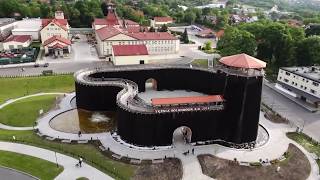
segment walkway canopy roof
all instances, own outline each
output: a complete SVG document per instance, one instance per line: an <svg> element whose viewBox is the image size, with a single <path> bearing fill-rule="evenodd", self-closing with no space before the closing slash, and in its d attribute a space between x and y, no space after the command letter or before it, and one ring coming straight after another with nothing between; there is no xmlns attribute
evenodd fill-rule
<svg viewBox="0 0 320 180"><path fill-rule="evenodd" d="M155 98L151 99L153 107L154 106L162 106L160 105L167 106L172 105L191 104L202 104L207 103L222 102L224 101L223 97L220 95L210 95L208 96L201 96L183 97L164 98Z"/></svg>
<svg viewBox="0 0 320 180"><path fill-rule="evenodd" d="M266 63L265 62L253 57L243 53L241 54L240 54L229 56L224 57L219 60L219 62L227 66L240 68L253 69L261 69L266 67Z"/></svg>

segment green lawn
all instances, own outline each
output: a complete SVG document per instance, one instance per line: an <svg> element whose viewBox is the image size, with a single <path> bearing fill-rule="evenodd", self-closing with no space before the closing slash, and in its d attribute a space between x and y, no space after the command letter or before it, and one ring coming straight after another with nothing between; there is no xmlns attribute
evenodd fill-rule
<svg viewBox="0 0 320 180"><path fill-rule="evenodd" d="M63 171L63 167L59 166L58 168L54 163L41 159L34 157L7 151L0 151L0 166L3 166L25 172L43 180L51 180L53 179Z"/></svg>
<svg viewBox="0 0 320 180"><path fill-rule="evenodd" d="M15 98L27 95L28 94L33 94L41 92L69 92L74 91L74 80L72 75L58 75L56 76L44 76L36 77L14 78L0 78L0 82L1 86L0 91L0 104L9 99Z"/></svg>
<svg viewBox="0 0 320 180"><path fill-rule="evenodd" d="M208 60L206 59L195 59L195 60L191 62L191 64L196 66L199 67L208 68Z"/></svg>
<svg viewBox="0 0 320 180"><path fill-rule="evenodd" d="M99 169L109 175L117 179L129 179L133 176L135 171L137 167L133 165L127 164L113 160L104 155L96 146L89 144L63 144L60 142L54 142L45 140L36 135L33 131L20 131L0 130L0 140L5 141L12 141L12 136L15 136L17 142L31 145L44 148L55 151L72 156L76 158L80 156L84 158L86 162Z"/></svg>
<svg viewBox="0 0 320 180"><path fill-rule="evenodd" d="M46 112L48 111L53 104L55 100L56 95L45 95L43 96L38 96L32 97L18 101L14 102L15 103L10 104L2 109L0 109L0 123L2 123L10 126L23 127L33 126L36 120L39 115L39 110L42 109Z"/></svg>
<svg viewBox="0 0 320 180"><path fill-rule="evenodd" d="M315 153L319 158L320 156L320 144L319 144L315 141L313 141L310 137L303 133L302 133L289 132L286 136L295 141L304 147L307 151L311 153ZM317 163L320 169L320 160L317 160Z"/></svg>

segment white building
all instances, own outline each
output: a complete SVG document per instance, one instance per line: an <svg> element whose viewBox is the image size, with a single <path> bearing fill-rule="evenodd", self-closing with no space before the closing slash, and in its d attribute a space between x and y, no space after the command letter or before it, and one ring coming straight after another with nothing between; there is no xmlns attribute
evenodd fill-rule
<svg viewBox="0 0 320 180"><path fill-rule="evenodd" d="M11 31L13 30L15 25L16 25L16 23L15 19L11 18L0 18L0 41L2 41L6 39L7 37L11 35Z"/></svg>
<svg viewBox="0 0 320 180"><path fill-rule="evenodd" d="M148 55L161 55L174 54L178 53L179 49L180 41L175 37L171 34L167 32L141 32L142 28L140 25L132 21L127 20L123 19L121 20L117 17L116 12L112 3L108 3L108 15L103 19L95 19L92 25L95 31L95 35L97 42L97 47L98 53L100 57L106 57L111 61L112 53L112 45L145 45L148 51Z"/></svg>
<svg viewBox="0 0 320 180"><path fill-rule="evenodd" d="M153 55L174 54L179 52L179 48L180 42L176 37L167 32L150 32L128 33L124 33L120 31L115 28L109 27L105 27L96 31L97 46L98 52L101 56L111 56L112 45L137 45L142 44L146 45L149 55Z"/></svg>
<svg viewBox="0 0 320 180"><path fill-rule="evenodd" d="M112 48L112 61L114 65L125 65L144 64L148 64L150 59L150 57L148 53L148 51L145 45L113 45Z"/></svg>
<svg viewBox="0 0 320 180"><path fill-rule="evenodd" d="M40 31L42 27L42 20L39 18L26 18L22 20L17 22L12 31L12 34L15 35L31 35L34 42L35 41L40 41Z"/></svg>
<svg viewBox="0 0 320 180"><path fill-rule="evenodd" d="M68 23L67 19L64 19L64 16L62 11L59 11L55 12L55 18L53 19L42 19L42 28L40 32L41 36L41 40L43 45L45 49L45 54L48 55L54 55L55 57L62 56L66 53L70 53L71 51L71 42L69 39L69 35L70 27Z"/></svg>
<svg viewBox="0 0 320 180"><path fill-rule="evenodd" d="M208 8L226 8L226 7L228 0L214 0L209 4L201 6L196 6L195 8L201 9Z"/></svg>
<svg viewBox="0 0 320 180"><path fill-rule="evenodd" d="M165 24L167 24L165 25L173 23L173 19L170 17L153 17L155 18L151 19L151 26L154 27L159 27Z"/></svg>
<svg viewBox="0 0 320 180"><path fill-rule="evenodd" d="M3 42L3 46L4 50L19 49L23 48L24 47L29 47L32 42L32 37L29 35L19 35L17 36L11 35L4 41Z"/></svg>
<svg viewBox="0 0 320 180"><path fill-rule="evenodd" d="M292 95L302 100L312 104L314 107L319 108L320 102L320 69L319 65L318 67L312 66L314 67L284 67L279 69L279 71L277 79L278 84L283 88L289 91L291 95Z"/></svg>

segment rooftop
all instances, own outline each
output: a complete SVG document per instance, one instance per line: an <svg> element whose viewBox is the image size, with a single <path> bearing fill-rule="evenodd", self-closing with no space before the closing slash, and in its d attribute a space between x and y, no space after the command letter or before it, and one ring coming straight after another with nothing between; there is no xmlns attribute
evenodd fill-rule
<svg viewBox="0 0 320 180"><path fill-rule="evenodd" d="M239 68L252 69L261 69L266 67L266 63L265 62L255 58L246 54L242 53L243 54L240 54L229 56L224 57L219 60L219 62L227 66Z"/></svg>
<svg viewBox="0 0 320 180"><path fill-rule="evenodd" d="M12 35L8 37L4 42L10 42L14 41L15 42L19 42L23 43L29 41L33 40L31 39L33 38L29 35Z"/></svg>
<svg viewBox="0 0 320 180"><path fill-rule="evenodd" d="M10 24L16 21L14 20L16 19L11 18L0 18L0 27Z"/></svg>
<svg viewBox="0 0 320 180"><path fill-rule="evenodd" d="M154 20L157 22L168 22L173 21L173 18L171 17L154 17Z"/></svg>
<svg viewBox="0 0 320 180"><path fill-rule="evenodd" d="M148 53L147 49L145 45L113 45L112 47L114 55L117 56L124 56L141 55L148 55Z"/></svg>
<svg viewBox="0 0 320 180"><path fill-rule="evenodd" d="M172 105L191 104L202 104L207 103L220 102L224 101L223 97L220 95L209 95L207 96L200 96L182 97L164 98L155 98L151 99L152 103L153 106L168 105Z"/></svg>
<svg viewBox="0 0 320 180"><path fill-rule="evenodd" d="M287 71L298 75L315 81L318 82L320 82L320 66L313 66L309 67L282 67L281 69L285 70Z"/></svg>
<svg viewBox="0 0 320 180"><path fill-rule="evenodd" d="M71 45L71 41L68 39L62 38L64 37L56 36L52 36L52 37L48 39L44 42L43 43L44 47L45 46L52 43L52 42L56 41L61 42L68 45Z"/></svg>

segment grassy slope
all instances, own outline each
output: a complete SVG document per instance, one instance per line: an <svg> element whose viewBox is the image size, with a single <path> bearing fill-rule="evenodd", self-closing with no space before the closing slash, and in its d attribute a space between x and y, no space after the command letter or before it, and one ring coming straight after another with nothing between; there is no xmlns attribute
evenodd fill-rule
<svg viewBox="0 0 320 180"><path fill-rule="evenodd" d="M46 112L50 109L55 100L55 95L46 95L42 96L32 97L15 102L7 106L2 109L0 109L0 123L1 123L12 126L21 127L29 126L33 126L35 121L37 118L39 114L39 110L42 109Z"/></svg>
<svg viewBox="0 0 320 180"><path fill-rule="evenodd" d="M196 66L199 67L208 68L208 60L206 59L195 59L195 60L191 62L191 64Z"/></svg>
<svg viewBox="0 0 320 180"><path fill-rule="evenodd" d="M49 180L53 179L59 174L63 171L63 167L61 167L57 168L56 164L53 163L45 160L34 157L16 153L4 151L0 151L0 165L3 166L11 168L28 173L43 180Z"/></svg>
<svg viewBox="0 0 320 180"><path fill-rule="evenodd" d="M0 104L9 99L10 98L15 98L23 96L27 94L33 94L41 92L70 92L74 90L74 80L72 75L61 75L57 76L43 76L37 77L15 78L0 78L0 86L1 84L0 93Z"/></svg>
<svg viewBox="0 0 320 180"><path fill-rule="evenodd" d="M16 136L16 141L48 149L70 155L76 157L82 156L85 160L85 161L99 169L109 175L119 179L130 179L133 175L135 171L136 166L131 165L116 161L112 160L101 153L96 147L92 145L80 144L63 144L59 142L54 142L45 140L36 135L31 131L18 131L0 130L0 140L7 141L12 141L12 136Z"/></svg>

